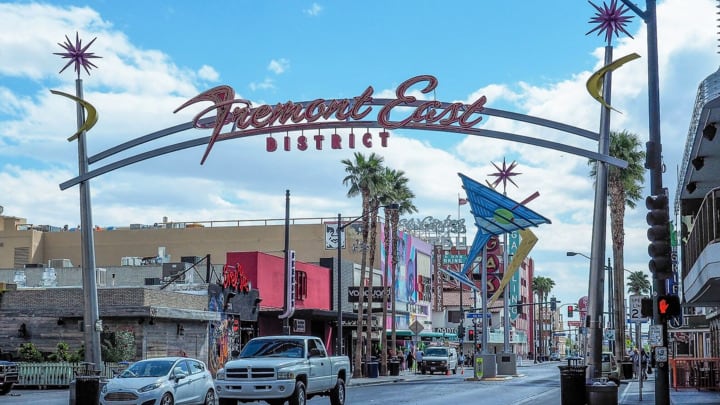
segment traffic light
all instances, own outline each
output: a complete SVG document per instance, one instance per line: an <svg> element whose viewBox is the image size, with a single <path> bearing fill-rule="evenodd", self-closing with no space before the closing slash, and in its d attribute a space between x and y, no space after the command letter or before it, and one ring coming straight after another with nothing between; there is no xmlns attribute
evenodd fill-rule
<svg viewBox="0 0 720 405"><path fill-rule="evenodd" d="M462 324L458 326L457 333L458 339L462 340L464 337L465 329L463 325Z"/></svg>
<svg viewBox="0 0 720 405"><path fill-rule="evenodd" d="M557 307L557 301L555 297L552 297L550 301L550 308L551 312L555 312Z"/></svg>
<svg viewBox="0 0 720 405"><path fill-rule="evenodd" d="M475 340L474 329L469 329L468 332L468 341L473 341Z"/></svg>
<svg viewBox="0 0 720 405"><path fill-rule="evenodd" d="M647 232L647 236L650 243L648 247L648 253L651 259L649 263L649 269L654 274L657 279L662 280L667 279L672 277L672 266L670 254L670 237L669 214L668 198L666 194L659 194L646 197L646 206L649 211L646 218L647 222L650 227Z"/></svg>
<svg viewBox="0 0 720 405"><path fill-rule="evenodd" d="M572 318L574 309L572 305L571 305L567 307L567 314L568 318Z"/></svg>
<svg viewBox="0 0 720 405"><path fill-rule="evenodd" d="M641 301L641 316L644 317L653 317L653 299L651 298L642 298Z"/></svg>
<svg viewBox="0 0 720 405"><path fill-rule="evenodd" d="M662 320L666 320L672 317L681 315L681 307L679 297L675 295L665 295L663 296L659 296L657 300L657 307L658 313Z"/></svg>

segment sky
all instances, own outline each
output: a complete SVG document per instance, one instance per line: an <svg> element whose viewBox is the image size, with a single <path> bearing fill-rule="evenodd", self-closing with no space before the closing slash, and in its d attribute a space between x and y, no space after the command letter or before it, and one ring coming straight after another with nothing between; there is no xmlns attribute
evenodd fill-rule
<svg viewBox="0 0 720 405"><path fill-rule="evenodd" d="M72 66L59 73L67 61L54 53L65 51L58 45L78 36L98 58L91 60L97 67L81 74L85 99L98 109L99 121L86 137L89 156L140 136L189 121L209 104L203 102L173 113L182 103L219 84L233 87L236 96L257 105L322 99L353 98L372 85L375 97L392 98L398 85L413 76L433 75L439 84L431 96L440 101L470 103L485 95L487 107L548 119L599 132L601 105L586 92L586 80L604 64L605 40L591 31L596 10L586 1L569 0L447 1L262 1L206 2L184 1L104 1L0 2L0 203L6 215L26 218L29 223L73 227L80 223L78 186L62 191L58 185L78 175L78 145L66 139L76 131L75 104L49 90L74 94L76 74ZM459 172L484 184L503 162L517 162L515 184L507 183L507 195L519 202L537 191L540 195L527 206L553 222L533 230L539 239L531 254L536 262L536 274L556 281L552 294L564 303L573 303L588 292L589 261L581 256L567 257L568 250L590 255L594 187L587 158L536 146L454 133L391 130L387 148L265 152L265 135L216 143L204 165L199 163L206 147L196 147L131 165L91 180L93 224L103 227L174 221L247 220L285 217L285 190L290 190L290 214L292 218L358 216L361 212L360 197L348 198L342 159L352 159L355 151L380 154L388 167L406 172L418 212L406 218L464 218L470 242L475 231L467 205L458 206L458 197L464 197ZM699 82L717 69L716 3L711 0L658 0L657 5L661 120L665 185L673 202L677 179ZM648 140L647 40L645 23L630 11L634 19L625 27L630 34L613 38L613 59L635 52L642 56L612 73L611 129L635 132L643 145ZM625 269L648 272L646 207L642 200L625 215ZM478 127L546 139L596 152L597 143L569 134L486 115ZM193 129L139 148L134 153L210 134L208 130ZM611 255L608 225L606 257ZM650 194L648 179L643 195Z"/></svg>

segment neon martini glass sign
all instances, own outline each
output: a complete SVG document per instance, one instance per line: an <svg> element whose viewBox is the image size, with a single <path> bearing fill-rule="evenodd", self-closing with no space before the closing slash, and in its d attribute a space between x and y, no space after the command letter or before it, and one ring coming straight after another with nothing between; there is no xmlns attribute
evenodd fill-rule
<svg viewBox="0 0 720 405"><path fill-rule="evenodd" d="M396 87L396 99L373 99L374 89L370 86L358 96L351 98L327 100L320 98L307 102L298 103L290 101L283 103L253 107L250 101L243 99L235 99L235 93L232 87L224 85L210 89L192 98L176 109L175 113L193 104L208 101L214 103L194 116L193 125L197 128L212 128L212 134L201 161L202 165L217 141L245 136L254 130L285 132L292 130L303 130L310 124L320 121L336 122L340 127L355 124L359 126L376 125L385 129L410 128L417 129L428 128L467 129L476 126L482 119L481 115L487 98L482 96L469 105L460 102L444 103L437 101L418 101L416 97L409 95L408 91L412 86L421 85L421 93L426 94L435 90L439 81L432 75L420 75L407 80ZM303 135L299 136L294 146L301 151L313 146L320 151L326 141L325 136L319 133L310 139ZM331 149L340 149L344 146L339 135L332 134L329 140ZM278 149L277 141L270 136L266 142L266 151L272 152ZM367 131L361 138L362 145L372 147L372 135ZM384 130L379 134L381 146L386 147L389 133ZM290 138L286 136L283 143L283 150L291 150L292 145ZM215 119L208 125L200 122L210 114L215 114ZM355 136L351 133L345 146L354 148ZM372 120L373 106L381 106ZM391 113L397 113L401 119L391 118Z"/></svg>

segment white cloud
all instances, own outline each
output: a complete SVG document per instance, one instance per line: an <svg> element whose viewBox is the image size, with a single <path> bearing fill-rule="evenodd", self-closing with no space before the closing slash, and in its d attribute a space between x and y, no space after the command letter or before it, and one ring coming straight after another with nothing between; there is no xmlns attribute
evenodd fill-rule
<svg viewBox="0 0 720 405"><path fill-rule="evenodd" d="M311 16L318 16L323 9L323 7L317 3L313 3L309 9L307 9L303 10L304 13Z"/></svg>
<svg viewBox="0 0 720 405"><path fill-rule="evenodd" d="M207 65L203 65L198 71L198 74L199 78L212 82L214 82L218 80L220 75L219 74L213 67Z"/></svg>
<svg viewBox="0 0 720 405"><path fill-rule="evenodd" d="M272 59L268 66L268 70L269 70L278 75L284 73L289 67L289 61L283 58L279 59Z"/></svg>
<svg viewBox="0 0 720 405"><path fill-rule="evenodd" d="M248 85L252 91L260 90L264 90L271 89L275 88L274 81L274 80L270 78L266 78L261 82L252 82Z"/></svg>

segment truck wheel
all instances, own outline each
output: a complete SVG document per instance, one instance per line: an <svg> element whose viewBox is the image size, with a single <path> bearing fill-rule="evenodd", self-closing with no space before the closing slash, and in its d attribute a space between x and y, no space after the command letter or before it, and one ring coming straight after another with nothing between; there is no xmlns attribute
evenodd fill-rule
<svg viewBox="0 0 720 405"><path fill-rule="evenodd" d="M296 381L294 393L288 398L289 405L306 405L306 395L305 386L302 381Z"/></svg>
<svg viewBox="0 0 720 405"><path fill-rule="evenodd" d="M344 379L338 378L336 384L336 385L330 394L330 401L331 405L344 405L345 401L345 384Z"/></svg>
<svg viewBox="0 0 720 405"><path fill-rule="evenodd" d="M11 391L13 384L14 383L7 383L0 386L0 395L5 395Z"/></svg>

